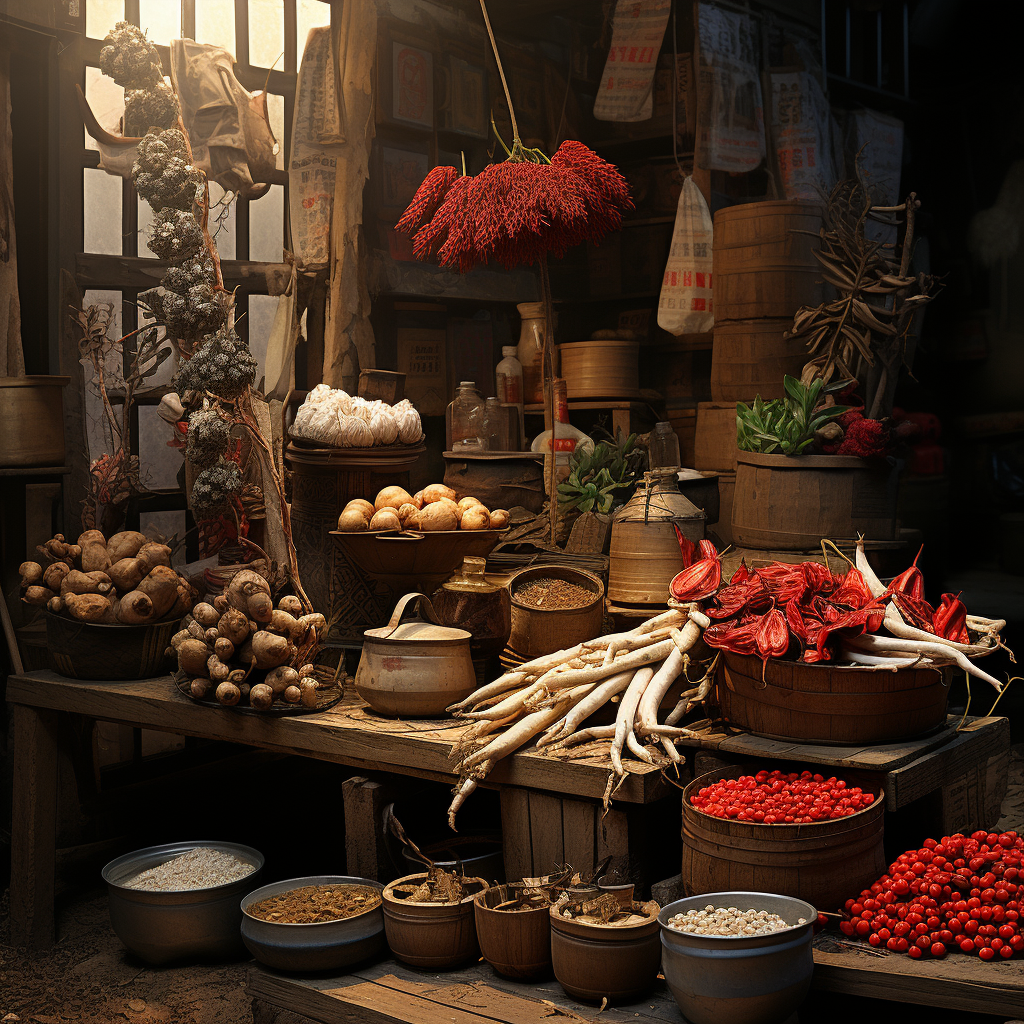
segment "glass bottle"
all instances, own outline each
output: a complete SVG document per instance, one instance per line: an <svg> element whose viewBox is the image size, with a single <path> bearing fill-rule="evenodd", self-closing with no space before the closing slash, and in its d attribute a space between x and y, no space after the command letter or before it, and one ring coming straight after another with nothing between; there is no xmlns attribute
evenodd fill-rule
<svg viewBox="0 0 1024 1024"><path fill-rule="evenodd" d="M531 451L545 453L544 481L546 490L550 478L548 460L552 451L552 435L554 439L553 445L556 461L556 477L559 483L569 475L569 456L578 449L588 454L594 450L594 443L592 439L569 422L566 380L557 377L553 382L555 393L555 421L553 430L546 430L536 437L531 446Z"/></svg>
<svg viewBox="0 0 1024 1024"><path fill-rule="evenodd" d="M486 448L491 451L503 451L508 450L507 433L505 426L507 415L503 409L500 399L496 397L488 397L485 401L484 426L483 435L486 440Z"/></svg>
<svg viewBox="0 0 1024 1024"><path fill-rule="evenodd" d="M517 410L520 437L524 436L524 369L517 356L517 348L513 346L502 346L502 358L496 368L496 396L502 405L514 405Z"/></svg>
<svg viewBox="0 0 1024 1024"><path fill-rule="evenodd" d="M467 630L472 634L471 649L474 658L487 657L499 654L506 644L510 634L510 598L507 588L495 586L484 579L485 558L466 557L460 569L430 597L435 611L443 624Z"/></svg>
<svg viewBox="0 0 1024 1024"><path fill-rule="evenodd" d="M464 381L459 384L454 399L447 407L447 450L452 450L455 445L468 440L480 439L479 446L484 446L483 438L484 402L473 381Z"/></svg>
<svg viewBox="0 0 1024 1024"><path fill-rule="evenodd" d="M651 470L666 469L678 469L681 465L680 449L678 437L670 422L658 422L650 436L649 458Z"/></svg>

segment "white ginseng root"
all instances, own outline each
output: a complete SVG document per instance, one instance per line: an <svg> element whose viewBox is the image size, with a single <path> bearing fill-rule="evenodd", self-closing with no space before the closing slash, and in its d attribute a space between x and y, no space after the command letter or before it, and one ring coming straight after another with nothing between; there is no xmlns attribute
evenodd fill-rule
<svg viewBox="0 0 1024 1024"><path fill-rule="evenodd" d="M628 735L632 735L636 711L645 689L654 676L654 669L650 667L642 667L636 671L620 702L616 717L615 728L610 755L614 774L621 776L625 773L621 757Z"/></svg>
<svg viewBox="0 0 1024 1024"><path fill-rule="evenodd" d="M937 662L945 662L955 664L967 673L987 682L995 688L998 694L1002 692L1003 683L974 665L965 654L947 645L941 643L885 637L873 634L865 634L860 636L851 638L846 642L849 647L864 650L869 653L912 652L926 656Z"/></svg>
<svg viewBox="0 0 1024 1024"><path fill-rule="evenodd" d="M599 684L586 696L570 710L561 723L556 723L557 731L537 742L538 747L545 746L573 733L583 721L602 707L613 697L625 690L633 678L633 673L627 670L610 677Z"/></svg>
<svg viewBox="0 0 1024 1024"><path fill-rule="evenodd" d="M675 644L674 649L659 668L651 682L644 692L637 714L638 727L637 731L642 736L647 735L657 723L657 715L662 701L688 662L688 651L693 648L700 635L700 628L694 621L688 621L672 638Z"/></svg>

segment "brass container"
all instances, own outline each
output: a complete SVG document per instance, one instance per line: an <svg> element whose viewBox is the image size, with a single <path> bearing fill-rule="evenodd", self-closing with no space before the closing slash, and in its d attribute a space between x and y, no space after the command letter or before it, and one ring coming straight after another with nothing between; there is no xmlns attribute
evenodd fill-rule
<svg viewBox="0 0 1024 1024"><path fill-rule="evenodd" d="M672 470L661 473L648 473L632 498L614 517L611 534L608 591L609 600L616 603L663 605L667 599L669 583L682 568L683 564L676 528L688 539L696 541L704 537L705 514L680 493Z"/></svg>

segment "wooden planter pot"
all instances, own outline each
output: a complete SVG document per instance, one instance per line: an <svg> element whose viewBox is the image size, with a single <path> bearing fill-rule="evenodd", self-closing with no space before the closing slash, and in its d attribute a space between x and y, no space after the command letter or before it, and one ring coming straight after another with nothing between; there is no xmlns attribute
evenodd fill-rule
<svg viewBox="0 0 1024 1024"><path fill-rule="evenodd" d="M846 456L813 455L789 456L738 451L736 484L732 516L732 538L736 546L760 549L805 551L817 549L822 538L846 540L862 535L869 540L895 540L899 534L896 513L900 465L883 460L868 461Z"/></svg>
<svg viewBox="0 0 1024 1024"><path fill-rule="evenodd" d="M866 667L844 667L826 663L811 664L773 659L763 663L759 657L724 652L723 664L716 678L717 702L725 722L759 736L793 742L832 745L870 745L901 742L921 735L945 723L950 671L925 668L877 669Z"/></svg>
<svg viewBox="0 0 1024 1024"><path fill-rule="evenodd" d="M716 781L756 774L761 765L724 768L693 780L683 791L682 806L683 839L682 882L687 896L733 890L774 893L805 900L820 910L835 911L850 894L858 892L884 873L886 863L883 848L884 796L879 786L852 772L842 772L842 779L875 795L872 805L845 818L806 824L765 824L715 817L701 812L690 803L693 794Z"/></svg>
<svg viewBox="0 0 1024 1024"><path fill-rule="evenodd" d="M474 901L475 926L481 954L498 974L518 980L538 980L551 974L551 930L548 905L516 912L493 909L512 897L512 890L504 886L495 886L477 895Z"/></svg>
<svg viewBox="0 0 1024 1024"><path fill-rule="evenodd" d="M481 878L468 879L472 892L457 904L411 903L394 895L394 886L404 883L420 884L426 877L425 872L397 878L385 888L382 895L385 931L388 944L397 958L413 966L435 970L455 968L479 956L474 917L474 896L488 884Z"/></svg>

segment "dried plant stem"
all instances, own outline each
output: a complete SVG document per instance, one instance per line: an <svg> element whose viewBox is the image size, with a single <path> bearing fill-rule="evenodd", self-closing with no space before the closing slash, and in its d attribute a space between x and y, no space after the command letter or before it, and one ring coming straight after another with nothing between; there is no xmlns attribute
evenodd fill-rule
<svg viewBox="0 0 1024 1024"><path fill-rule="evenodd" d="M557 472L557 454L556 438L554 348L553 344L554 320L550 281L546 256L542 256L538 263L544 312L544 341L542 355L542 366L548 377L549 386L545 397L551 433L550 444L550 457L548 465L549 518L550 546L555 547L558 525Z"/></svg>
<svg viewBox="0 0 1024 1024"><path fill-rule="evenodd" d="M224 290L224 283L218 250L210 233L208 224L210 204L209 193L209 179L203 172L204 186L203 200L200 204L201 210L200 226L202 230L205 246L214 266L215 282L215 290ZM185 127L182 116L179 112L178 126L184 140L189 163L194 165L193 156L189 134Z"/></svg>
<svg viewBox="0 0 1024 1024"><path fill-rule="evenodd" d="M513 136L513 152L518 144L521 145L516 118L509 89L503 69L501 60L496 41L490 22L485 0L480 0L480 4L483 18L496 63L499 76L505 95L510 114Z"/></svg>

